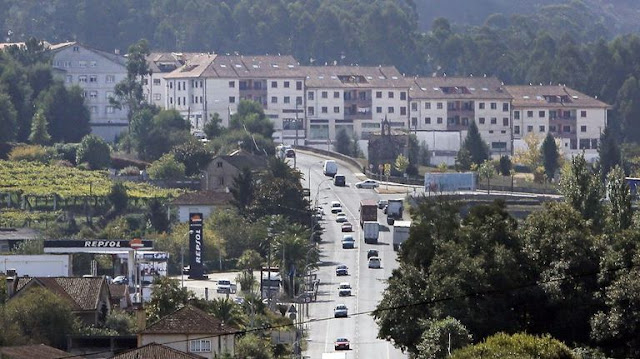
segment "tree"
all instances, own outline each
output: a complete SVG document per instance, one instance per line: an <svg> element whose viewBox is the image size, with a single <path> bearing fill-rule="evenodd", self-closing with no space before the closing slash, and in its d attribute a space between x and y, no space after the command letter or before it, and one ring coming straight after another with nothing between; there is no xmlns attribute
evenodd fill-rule
<svg viewBox="0 0 640 359"><path fill-rule="evenodd" d="M81 141L83 137L87 135L91 132L90 121L90 114L88 109L85 105L84 90L77 86L67 89L62 82L56 81L46 90L41 93L37 99L37 107L43 114L48 123L48 131L53 142L65 142L76 143Z"/></svg>
<svg viewBox="0 0 640 359"><path fill-rule="evenodd" d="M107 197L109 201L112 205L113 211L117 214L121 214L127 209L129 197L127 193L127 190L124 184L120 182L115 182L112 186L110 191Z"/></svg>
<svg viewBox="0 0 640 359"><path fill-rule="evenodd" d="M349 156L351 155L351 139L347 132L345 128L341 128L337 131L335 140L333 144L335 151L342 154Z"/></svg>
<svg viewBox="0 0 640 359"><path fill-rule="evenodd" d="M607 191L610 204L609 205L609 215L607 219L612 226L618 231L627 229L631 226L633 216L631 192L628 184L626 181L624 172L618 165L612 169L607 177Z"/></svg>
<svg viewBox="0 0 640 359"><path fill-rule="evenodd" d="M554 138L549 132L543 142L541 148L541 155L543 164L545 171L546 176L549 180L553 179L558 168L559 162L559 157L558 148Z"/></svg>
<svg viewBox="0 0 640 359"><path fill-rule="evenodd" d="M533 171L540 166L542 166L542 158L540 148L540 138L533 134L534 133L530 133L524 136L524 141L526 145L525 149L516 150L515 155L514 162L527 166L531 171Z"/></svg>
<svg viewBox="0 0 640 359"><path fill-rule="evenodd" d="M29 342L42 343L60 347L66 345L66 335L72 332L74 319L69 302L48 290L43 288L33 288L27 290L27 292L13 299L5 305L4 314L10 323L14 323L22 336L25 344ZM10 343L14 345L19 343Z"/></svg>
<svg viewBox="0 0 640 359"><path fill-rule="evenodd" d="M419 162L418 160L419 165L426 166L430 165L430 154L428 146L425 141L422 141L419 148Z"/></svg>
<svg viewBox="0 0 640 359"><path fill-rule="evenodd" d="M254 270L260 268L264 260L262 256L256 251L251 249L246 249L242 254L237 263L237 267L242 270L246 271L252 275Z"/></svg>
<svg viewBox="0 0 640 359"><path fill-rule="evenodd" d="M600 139L600 145L598 149L601 175L605 178L611 169L612 169L617 165L622 165L621 156L621 152L616 138L611 129L611 125L608 125L601 134Z"/></svg>
<svg viewBox="0 0 640 359"><path fill-rule="evenodd" d="M499 162L499 171L500 175L505 176L507 176L511 175L511 171L513 167L511 160L509 157L505 155L506 156L501 156Z"/></svg>
<svg viewBox="0 0 640 359"><path fill-rule="evenodd" d="M162 156L161 158L154 162L148 167L147 171L151 179L158 180L174 180L184 178L185 174L185 168L184 164L180 163L175 159L174 155L169 153Z"/></svg>
<svg viewBox="0 0 640 359"><path fill-rule="evenodd" d="M5 94L0 92L0 108L3 108L0 112L0 127L3 129L0 132L0 142L7 142L12 141L16 138L17 132L17 113L12 103L10 98Z"/></svg>
<svg viewBox="0 0 640 359"><path fill-rule="evenodd" d="M170 223L165 205L157 198L151 198L147 203L147 217L152 226L158 233L168 232Z"/></svg>
<svg viewBox="0 0 640 359"><path fill-rule="evenodd" d="M480 134L477 126L474 120L472 120L469 126L468 132L466 137L462 145L462 148L466 149L470 155L471 162L479 165L486 160L489 159L489 149L487 144L482 138Z"/></svg>
<svg viewBox="0 0 640 359"><path fill-rule="evenodd" d="M549 336L535 336L528 334L518 333L511 335L500 333L487 338L484 342L462 348L455 351L450 358L455 359L490 358L508 358L515 357L523 359L577 359L569 347L557 340Z"/></svg>
<svg viewBox="0 0 640 359"><path fill-rule="evenodd" d="M409 162L408 158L401 154L399 154L394 163L394 166L397 171L403 174L405 174L408 167L410 163Z"/></svg>
<svg viewBox="0 0 640 359"><path fill-rule="evenodd" d="M91 169L103 169L108 167L110 163L110 154L111 150L108 144L103 139L93 135L88 135L83 138L78 147L76 157L76 163L87 163Z"/></svg>
<svg viewBox="0 0 640 359"><path fill-rule="evenodd" d="M255 196L256 186L251 169L248 167L243 167L239 174L234 177L232 186L229 190L233 197L232 203L238 210L242 217L248 215L247 210L253 201Z"/></svg>
<svg viewBox="0 0 640 359"><path fill-rule="evenodd" d="M221 126L222 120L218 113L214 113L204 126L203 130L209 140L216 138L222 135L225 129Z"/></svg>
<svg viewBox="0 0 640 359"><path fill-rule="evenodd" d="M640 127L638 124L638 119L640 119L640 101L637 100L640 98L640 84L635 76L629 76L624 82L618 91L617 100L615 107L621 118L621 128L626 140L632 142L640 142Z"/></svg>
<svg viewBox="0 0 640 359"><path fill-rule="evenodd" d="M456 169L460 171L467 171L471 168L472 162L471 156L469 151L465 148L461 148L458 152L455 161Z"/></svg>
<svg viewBox="0 0 640 359"><path fill-rule="evenodd" d="M138 153L139 157L145 160L153 161L158 159L175 147L194 139L189 132L190 124L175 109L158 111L153 108L143 108L134 115L132 120L130 136Z"/></svg>
<svg viewBox="0 0 640 359"><path fill-rule="evenodd" d="M272 138L274 130L273 127L273 123L269 120L265 114L261 104L257 102L249 100L241 100L238 105L237 112L232 115L229 127L231 129L240 129L248 132L252 134L259 134L266 138Z"/></svg>
<svg viewBox="0 0 640 359"><path fill-rule="evenodd" d="M481 178L485 178L487 181L487 190L489 194L490 192L490 181L496 174L495 168L494 164L490 161L489 160L485 160L478 168L478 176Z"/></svg>
<svg viewBox="0 0 640 359"><path fill-rule="evenodd" d="M166 277L161 277L155 280L153 292L146 308L148 321L152 323L181 308L196 298L194 294L185 288L181 287L179 281L177 280Z"/></svg>
<svg viewBox="0 0 640 359"><path fill-rule="evenodd" d="M570 165L565 167L562 173L560 184L560 189L565 198L566 202L581 213L586 220L591 220L597 229L602 220L602 207L601 200L603 197L603 187L599 177L587 162L582 154L573 157Z"/></svg>
<svg viewBox="0 0 640 359"><path fill-rule="evenodd" d="M207 304L207 311L226 325L240 329L244 327L246 319L241 307L232 300L228 298L215 298Z"/></svg>
<svg viewBox="0 0 640 359"><path fill-rule="evenodd" d="M175 159L185 165L185 175L190 176L199 174L201 169L205 168L213 158L213 153L205 147L203 143L194 138L193 138L188 141L174 147L171 151L174 155Z"/></svg>
<svg viewBox="0 0 640 359"><path fill-rule="evenodd" d="M272 359L273 355L268 341L254 334L247 334L238 339L236 344L235 351L236 356L242 358L265 359Z"/></svg>
<svg viewBox="0 0 640 359"><path fill-rule="evenodd" d="M427 320L424 325L425 329L421 337L420 342L417 347L418 351L417 359L445 359L451 354L450 350L454 350L465 347L471 343L472 338L469 332L463 324L455 318L448 317L442 320Z"/></svg>
<svg viewBox="0 0 640 359"><path fill-rule="evenodd" d="M39 111L34 115L31 126L31 132L29 136L29 141L34 144L45 145L51 141L51 137L48 132L47 127L48 127L48 123L43 113Z"/></svg>

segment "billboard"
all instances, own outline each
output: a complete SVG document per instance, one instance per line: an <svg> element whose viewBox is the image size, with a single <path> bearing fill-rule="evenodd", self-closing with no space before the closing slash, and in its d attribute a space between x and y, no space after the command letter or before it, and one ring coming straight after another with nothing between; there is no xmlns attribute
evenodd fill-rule
<svg viewBox="0 0 640 359"><path fill-rule="evenodd" d="M189 213L189 220L189 278L195 279L202 278L204 274L203 261L204 248L203 241L203 217L202 213Z"/></svg>

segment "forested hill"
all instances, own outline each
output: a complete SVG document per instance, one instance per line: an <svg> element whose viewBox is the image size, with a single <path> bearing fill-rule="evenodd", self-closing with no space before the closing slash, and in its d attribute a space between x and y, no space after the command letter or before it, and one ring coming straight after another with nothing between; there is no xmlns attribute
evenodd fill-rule
<svg viewBox="0 0 640 359"><path fill-rule="evenodd" d="M555 19L565 17L565 21L570 22L585 18L591 19L598 23L612 35L640 31L640 1L634 0L415 0L419 16L419 28L424 31L428 30L435 19L439 17L443 17L460 26L472 25L477 26L482 25L492 14L502 14L506 16L531 14L540 18Z"/></svg>

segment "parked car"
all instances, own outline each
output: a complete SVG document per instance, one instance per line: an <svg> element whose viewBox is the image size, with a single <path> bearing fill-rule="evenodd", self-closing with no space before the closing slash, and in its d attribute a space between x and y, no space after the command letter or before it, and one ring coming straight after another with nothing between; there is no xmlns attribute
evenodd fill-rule
<svg viewBox="0 0 640 359"><path fill-rule="evenodd" d="M343 283L340 283L338 288L339 290L339 295L340 297L345 296L351 296L351 288L350 284L346 282L341 282Z"/></svg>
<svg viewBox="0 0 640 359"><path fill-rule="evenodd" d="M348 274L348 267L345 265L338 265L336 268L336 275L339 276L347 276Z"/></svg>
<svg viewBox="0 0 640 359"><path fill-rule="evenodd" d="M377 269L381 268L381 261L379 257L370 257L368 261L368 268L372 268Z"/></svg>
<svg viewBox="0 0 640 359"><path fill-rule="evenodd" d="M337 201L333 201L331 204L331 213L337 213L342 212L342 208L341 203Z"/></svg>
<svg viewBox="0 0 640 359"><path fill-rule="evenodd" d="M353 230L352 224L348 222L346 222L342 224L341 229L342 232L352 232Z"/></svg>
<svg viewBox="0 0 640 359"><path fill-rule="evenodd" d="M285 152L285 157L290 158L292 158L296 156L295 151L292 149L287 149Z"/></svg>
<svg viewBox="0 0 640 359"><path fill-rule="evenodd" d="M234 294L235 294L237 290L237 286L229 280L227 279L219 279L217 283L217 293Z"/></svg>
<svg viewBox="0 0 640 359"><path fill-rule="evenodd" d="M113 279L112 283L115 284L128 284L128 279L126 276L120 275L122 276L117 276Z"/></svg>
<svg viewBox="0 0 640 359"><path fill-rule="evenodd" d="M370 189L378 187L379 185L377 181L368 179L368 180L363 181L359 182L356 183L356 188L368 188Z"/></svg>
<svg viewBox="0 0 640 359"><path fill-rule="evenodd" d="M384 209L388 204L388 200L384 199L380 199L379 201L378 199L377 205L379 209Z"/></svg>
<svg viewBox="0 0 640 359"><path fill-rule="evenodd" d="M367 253L367 259L371 258L372 257L379 257L379 251L375 249L370 249Z"/></svg>
<svg viewBox="0 0 640 359"><path fill-rule="evenodd" d="M348 339L346 338L337 338L334 344L334 349L337 350L350 350L350 343Z"/></svg>
<svg viewBox="0 0 640 359"><path fill-rule="evenodd" d="M347 222L348 221L347 216L345 213L341 212L336 214L336 222L341 223Z"/></svg>
<svg viewBox="0 0 640 359"><path fill-rule="evenodd" d="M340 304L336 306L334 310L334 316L335 318L344 317L348 317L348 311L347 306L343 304Z"/></svg>
<svg viewBox="0 0 640 359"><path fill-rule="evenodd" d="M355 248L355 240L352 235L344 235L341 244L342 242L342 248L345 249L351 249Z"/></svg>

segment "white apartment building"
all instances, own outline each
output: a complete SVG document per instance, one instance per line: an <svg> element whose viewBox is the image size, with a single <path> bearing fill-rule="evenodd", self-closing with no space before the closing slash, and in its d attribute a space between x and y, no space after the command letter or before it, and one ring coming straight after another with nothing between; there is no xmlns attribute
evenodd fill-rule
<svg viewBox="0 0 640 359"><path fill-rule="evenodd" d="M453 131L459 131L463 140L466 136L470 121L475 121L481 136L487 143L492 155L505 155L511 154L511 96L497 78L451 77L416 77L411 80L410 97L410 130L433 132L434 139L440 133L444 134ZM431 149L435 151L441 150L437 147Z"/></svg>
<svg viewBox="0 0 640 359"><path fill-rule="evenodd" d="M147 60L151 74L143 79L143 93L147 102L164 109L166 101L165 97L166 93L165 89L167 85L164 78L165 75L184 65L187 60L195 56L197 53L179 53L155 52L147 56Z"/></svg>
<svg viewBox="0 0 640 359"><path fill-rule="evenodd" d="M67 86L78 85L84 90L85 103L89 110L91 118L90 122L92 133L103 138L108 141L114 141L119 134L127 129L127 109L119 110L110 104L109 98L113 97L115 85L126 77L126 58L117 54L113 54L90 48L76 42L70 42L49 46L53 54L52 63L54 74L61 78Z"/></svg>
<svg viewBox="0 0 640 359"><path fill-rule="evenodd" d="M247 56L203 54L193 56L181 67L164 76L166 83L165 108L174 108L191 121L192 128L201 129L214 113L218 113L224 127L228 126L230 117L236 110L240 100L252 100L262 104L265 114L274 124L274 138L287 142L295 141L296 132L300 139L304 139L304 78L296 61L290 56Z"/></svg>
<svg viewBox="0 0 640 359"><path fill-rule="evenodd" d="M599 137L607 124L607 110L611 107L603 102L565 86L506 86L506 90L513 96L513 125L514 147L519 148L525 147L523 138L530 133L540 137L541 141L550 133L561 142L560 150L567 158L585 151L585 158L592 161L598 158Z"/></svg>
<svg viewBox="0 0 640 359"><path fill-rule="evenodd" d="M361 139L366 140L372 132L380 132L381 123L385 118L389 121L392 128L401 128L406 129L408 124L409 84L395 67L330 66L322 67L303 67L302 70L306 77L305 105L307 121L307 144L330 144L335 138L337 132L343 127L350 134L354 134Z"/></svg>

